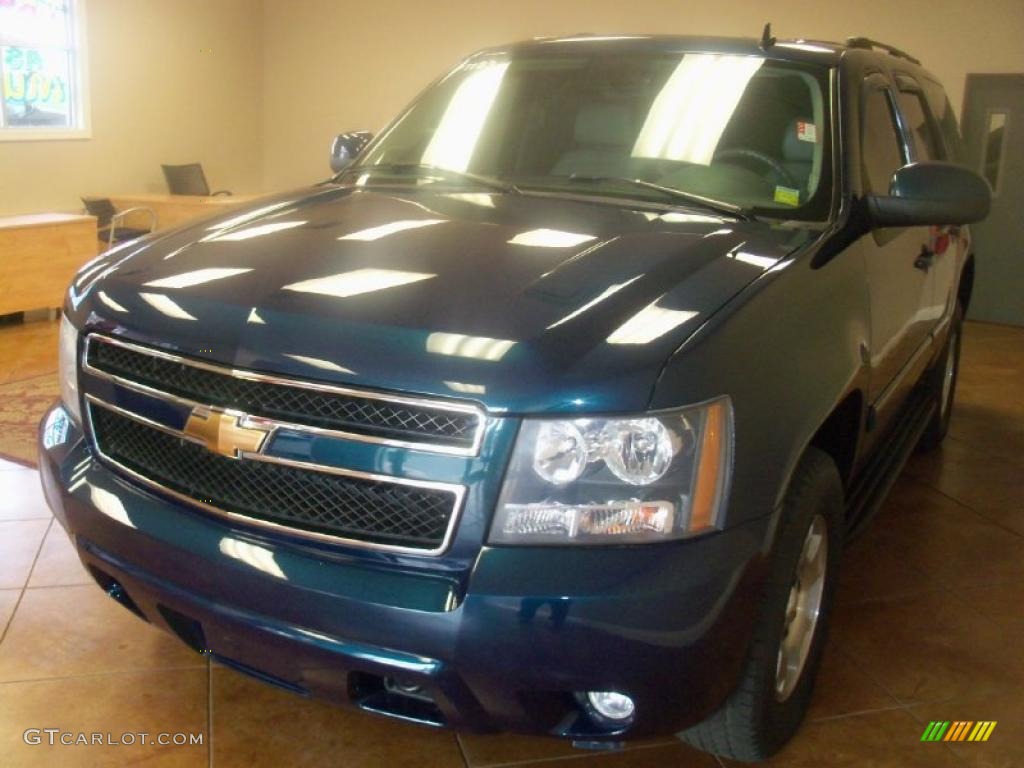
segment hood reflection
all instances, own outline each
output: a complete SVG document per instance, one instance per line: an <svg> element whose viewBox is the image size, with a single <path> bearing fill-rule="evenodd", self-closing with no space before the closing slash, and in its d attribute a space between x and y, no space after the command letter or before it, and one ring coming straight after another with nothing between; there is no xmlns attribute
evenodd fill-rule
<svg viewBox="0 0 1024 768"><path fill-rule="evenodd" d="M509 244L549 248L571 248L598 239L593 235L583 234L550 229L536 229L521 233L509 240Z"/></svg>
<svg viewBox="0 0 1024 768"><path fill-rule="evenodd" d="M367 268L303 281L283 286L283 290L317 294L339 298L345 298L409 284L429 279L438 276L433 273L422 273L399 270Z"/></svg>
<svg viewBox="0 0 1024 768"><path fill-rule="evenodd" d="M505 355L516 343L515 341L463 335L459 334L435 332L430 334L427 339L426 348L428 352L444 355L470 358L495 362L501 360Z"/></svg>
<svg viewBox="0 0 1024 768"><path fill-rule="evenodd" d="M322 359L295 354L284 354L283 356L301 363L317 368L334 372L355 375L354 371L343 367L331 361Z"/></svg>
<svg viewBox="0 0 1024 768"><path fill-rule="evenodd" d="M293 221L273 222L254 226L244 229L222 232L202 238L199 242L238 241L242 241L271 234L277 232L302 226L308 222L304 221Z"/></svg>
<svg viewBox="0 0 1024 768"><path fill-rule="evenodd" d="M148 287L181 289L250 272L252 268L205 268L203 269L189 271L143 283Z"/></svg>
<svg viewBox="0 0 1024 768"><path fill-rule="evenodd" d="M128 310L105 293L105 292L101 290L97 292L97 296L107 307L116 312L123 313L127 313Z"/></svg>
<svg viewBox="0 0 1024 768"><path fill-rule="evenodd" d="M139 293L139 297L159 312L170 318L194 321L198 319L188 312L170 298L162 294L144 293Z"/></svg>
<svg viewBox="0 0 1024 768"><path fill-rule="evenodd" d="M384 237L408 230L445 223L446 219L414 219L412 220L401 220L357 231L337 238L343 241L347 240L374 241Z"/></svg>
<svg viewBox="0 0 1024 768"><path fill-rule="evenodd" d="M608 337L607 342L611 344L647 344L668 333L699 314L695 311L673 310L660 307L654 302L646 307L628 320Z"/></svg>
<svg viewBox="0 0 1024 768"><path fill-rule="evenodd" d="M486 386L478 384L473 384L451 381L445 381L444 384L453 391L466 394L476 394L481 395L486 394Z"/></svg>

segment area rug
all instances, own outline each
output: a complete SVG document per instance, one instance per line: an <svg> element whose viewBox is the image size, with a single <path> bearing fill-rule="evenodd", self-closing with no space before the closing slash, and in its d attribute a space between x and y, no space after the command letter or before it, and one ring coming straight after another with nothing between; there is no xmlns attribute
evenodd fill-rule
<svg viewBox="0 0 1024 768"><path fill-rule="evenodd" d="M23 380L0 385L0 457L10 458L22 463L37 465L36 446L37 426L47 408L59 397L59 386L56 372Z"/></svg>

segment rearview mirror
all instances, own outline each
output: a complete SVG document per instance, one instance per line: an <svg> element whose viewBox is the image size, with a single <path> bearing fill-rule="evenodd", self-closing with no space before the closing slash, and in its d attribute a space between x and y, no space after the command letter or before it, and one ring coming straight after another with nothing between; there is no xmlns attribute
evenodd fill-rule
<svg viewBox="0 0 1024 768"><path fill-rule="evenodd" d="M330 167L335 173L339 173L351 164L372 138L372 133L368 131L356 131L337 135L332 143L330 157Z"/></svg>
<svg viewBox="0 0 1024 768"><path fill-rule="evenodd" d="M991 190L987 182L978 174L964 167L946 162L923 162L907 165L897 170L892 178L889 196L868 196L867 201L873 226L877 228L940 225L959 225L980 221L988 215L991 203Z"/></svg>

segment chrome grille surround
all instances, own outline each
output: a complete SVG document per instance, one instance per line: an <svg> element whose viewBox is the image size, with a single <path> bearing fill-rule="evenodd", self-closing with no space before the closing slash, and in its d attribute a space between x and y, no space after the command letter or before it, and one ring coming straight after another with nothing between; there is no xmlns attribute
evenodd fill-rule
<svg viewBox="0 0 1024 768"><path fill-rule="evenodd" d="M209 501L205 501L181 492L130 467L104 452L97 438L93 408L102 408L118 416L173 437L194 443L193 439L184 433L109 403L87 393L85 397L88 433L93 450L101 460L135 481L167 495L232 521L298 537L331 543L391 552L435 556L442 554L451 543L462 508L466 490L464 485L414 480L286 459L257 453L242 453L238 459L264 463L327 476L335 476L376 483L451 494L452 504L443 538L436 546L427 548L389 544L348 537L342 535L305 529L224 509ZM212 459L221 458L215 454L209 453Z"/></svg>
<svg viewBox="0 0 1024 768"><path fill-rule="evenodd" d="M96 333L86 336L82 365L85 372L132 390L187 406L247 414L249 419L292 431L456 456L477 456L479 452L486 424L486 412L480 407L472 404L373 392L317 382L303 381L209 363ZM222 380L233 380L247 385L258 384L315 396L335 397L366 403L372 411L396 414L395 419L402 426L386 428L391 432L400 432L410 424L421 427L425 420L433 420L442 427L447 427L459 419L472 424L468 439L441 439L409 428L401 439L342 428L318 426L260 413L259 408L237 408L223 398L187 396L169 391L98 367L93 364L93 349L100 344L108 345L218 377ZM377 425L366 421L367 429L382 429Z"/></svg>

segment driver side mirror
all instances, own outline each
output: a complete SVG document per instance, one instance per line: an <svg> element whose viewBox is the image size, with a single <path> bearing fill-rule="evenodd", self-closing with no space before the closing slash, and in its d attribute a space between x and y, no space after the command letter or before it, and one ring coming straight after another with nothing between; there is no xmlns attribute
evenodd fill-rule
<svg viewBox="0 0 1024 768"><path fill-rule="evenodd" d="M374 135L368 131L355 131L337 135L332 143L330 155L330 167L334 173L339 173L351 164L362 150L370 141Z"/></svg>
<svg viewBox="0 0 1024 768"><path fill-rule="evenodd" d="M876 228L967 224L983 220L988 215L991 204L991 190L987 182L972 170L948 162L921 162L907 165L897 170L891 179L889 196L869 196L867 200L872 226Z"/></svg>

